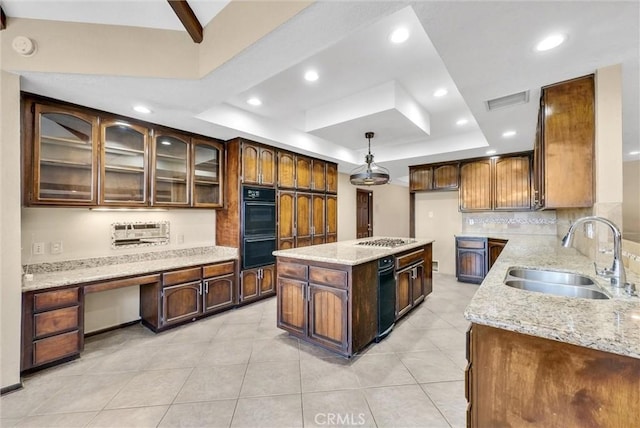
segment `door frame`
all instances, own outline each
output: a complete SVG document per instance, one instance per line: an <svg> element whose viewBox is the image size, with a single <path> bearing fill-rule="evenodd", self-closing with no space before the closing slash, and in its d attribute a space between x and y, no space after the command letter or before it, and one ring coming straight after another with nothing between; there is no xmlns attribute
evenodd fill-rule
<svg viewBox="0 0 640 428"><path fill-rule="evenodd" d="M363 194L367 194L368 226L368 230L367 237L373 237L373 191L357 188L356 191L356 238L358 233L358 224L359 202L359 195Z"/></svg>

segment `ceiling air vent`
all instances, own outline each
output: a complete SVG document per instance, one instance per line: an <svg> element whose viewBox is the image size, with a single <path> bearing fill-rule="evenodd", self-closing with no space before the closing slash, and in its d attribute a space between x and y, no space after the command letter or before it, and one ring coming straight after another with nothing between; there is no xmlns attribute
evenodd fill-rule
<svg viewBox="0 0 640 428"><path fill-rule="evenodd" d="M529 100L529 91L524 91L522 92L516 93L486 101L487 110L490 111L510 106L527 103Z"/></svg>

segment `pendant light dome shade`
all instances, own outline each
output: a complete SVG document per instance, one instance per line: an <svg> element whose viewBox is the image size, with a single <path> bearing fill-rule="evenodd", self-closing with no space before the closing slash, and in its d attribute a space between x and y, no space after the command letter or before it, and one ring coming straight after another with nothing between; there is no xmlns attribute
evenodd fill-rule
<svg viewBox="0 0 640 428"><path fill-rule="evenodd" d="M368 153L365 158L366 164L356 168L351 172L350 181L352 185L380 185L387 184L390 179L389 172L386 168L379 166L373 162L374 157L371 153L370 146L370 141L374 134L373 132L366 132L364 137L368 139Z"/></svg>

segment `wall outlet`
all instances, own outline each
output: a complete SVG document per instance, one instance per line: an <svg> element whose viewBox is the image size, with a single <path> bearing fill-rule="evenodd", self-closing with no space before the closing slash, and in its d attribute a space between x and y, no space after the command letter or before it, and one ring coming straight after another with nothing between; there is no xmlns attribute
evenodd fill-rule
<svg viewBox="0 0 640 428"><path fill-rule="evenodd" d="M63 252L63 245L62 241L55 241L50 243L50 253L53 254L59 254Z"/></svg>
<svg viewBox="0 0 640 428"><path fill-rule="evenodd" d="M32 254L35 255L44 255L45 253L45 243L43 242L34 242L32 245Z"/></svg>

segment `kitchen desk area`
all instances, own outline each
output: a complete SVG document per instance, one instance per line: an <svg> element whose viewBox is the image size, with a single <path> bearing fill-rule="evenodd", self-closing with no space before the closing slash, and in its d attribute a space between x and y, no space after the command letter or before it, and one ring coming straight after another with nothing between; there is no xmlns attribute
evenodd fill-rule
<svg viewBox="0 0 640 428"><path fill-rule="evenodd" d="M347 357L353 356L375 340L379 340L387 334L390 327L381 314L389 314L391 305L393 310L392 321L398 320L422 302L432 290L432 240L422 239L372 237L294 249L275 251L277 276L277 326L302 340L325 348ZM382 279L391 256L394 260L395 290L388 291L389 282Z"/></svg>
<svg viewBox="0 0 640 428"><path fill-rule="evenodd" d="M607 279L595 276L593 261L571 248L563 248L556 236L509 235L500 237L509 241L466 308L465 316L472 324L467 336L467 366L465 391L468 402L467 416L470 426L632 426L636 424L640 399L640 297L627 295L623 289L612 287ZM504 285L511 267L559 271L583 275L592 279L609 299L590 299L558 296L522 290ZM628 272L628 280L637 284L640 278Z"/></svg>

